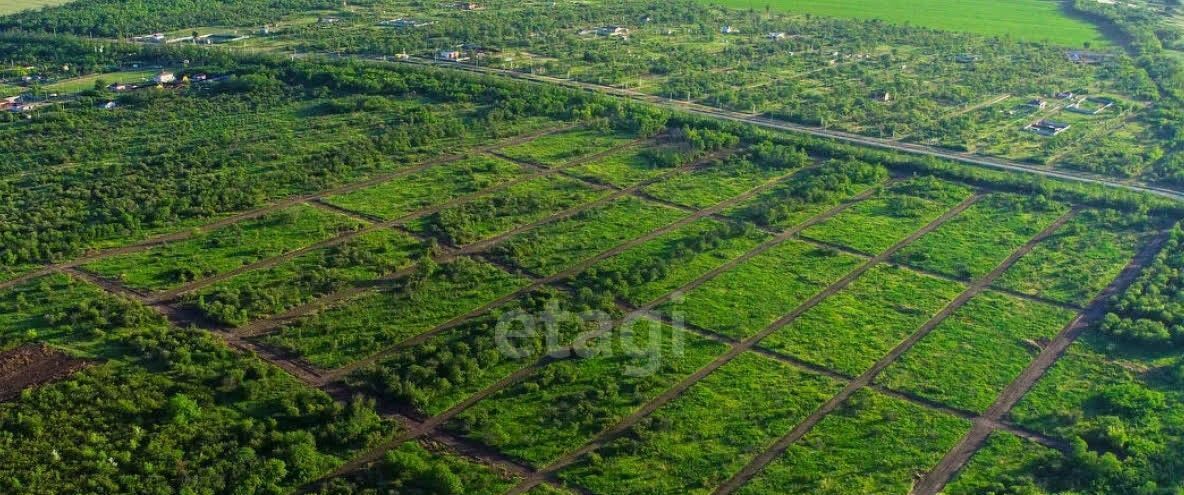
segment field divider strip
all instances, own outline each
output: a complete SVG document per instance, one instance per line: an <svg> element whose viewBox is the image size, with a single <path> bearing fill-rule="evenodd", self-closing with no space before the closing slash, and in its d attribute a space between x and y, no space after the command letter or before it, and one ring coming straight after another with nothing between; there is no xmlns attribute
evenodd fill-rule
<svg viewBox="0 0 1184 495"><path fill-rule="evenodd" d="M961 213L983 197L982 192L976 192L877 256L867 260L837 281L822 289L810 298L757 333L729 347L727 351L642 406L580 447L564 455L506 493L510 495L521 495L582 456L598 449L625 432L663 406L681 395L692 386L716 370L752 348L761 340L789 323L819 303L845 287L876 265L887 259L897 251ZM733 266L756 256L787 240L809 225L832 217L843 210L837 209L815 218L816 222L806 222L761 245L737 259ZM650 309L670 299L671 295L660 297L645 308ZM860 195L865 199L875 193L878 188L872 188ZM697 288L708 280L702 278L691 283Z"/></svg>
<svg viewBox="0 0 1184 495"><path fill-rule="evenodd" d="M943 459L916 484L911 492L915 495L936 495L963 468L970 459L985 443L990 434L1004 424L1004 418L1064 354L1070 345L1105 316L1112 300L1130 287L1147 264L1151 263L1167 242L1171 231L1161 231L1137 253L1118 276L1090 301L1086 309L1067 324L1049 344L1045 346L1029 366L1005 388L982 416L975 418L972 427L954 448L947 452Z"/></svg>
<svg viewBox="0 0 1184 495"><path fill-rule="evenodd" d="M70 268L110 257L143 251L160 245L190 239L196 231L216 230L243 221L260 217L266 214L316 199L350 192L383 183L439 165L458 161L476 153L483 153L497 148L524 143L548 135L574 128L578 124L567 124L501 140L494 144L468 150L463 154L448 154L427 159L411 167L377 175L366 179L341 185L314 193L283 198L263 206L230 215L181 231L158 235L124 246L94 250L67 261L52 263L0 283L0 291L64 268Z"/></svg>
<svg viewBox="0 0 1184 495"><path fill-rule="evenodd" d="M912 334L894 348L860 376L853 380L788 433L755 458L726 482L718 487L713 493L717 495L729 494L738 489L783 453L794 443L803 437L826 416L835 410L859 390L871 384L880 373L927 335L956 310L987 288L1018 260L1076 216L1080 209L1074 208L1054 221L1019 248L1014 251L988 274L976 280ZM885 260L889 257L881 255Z"/></svg>

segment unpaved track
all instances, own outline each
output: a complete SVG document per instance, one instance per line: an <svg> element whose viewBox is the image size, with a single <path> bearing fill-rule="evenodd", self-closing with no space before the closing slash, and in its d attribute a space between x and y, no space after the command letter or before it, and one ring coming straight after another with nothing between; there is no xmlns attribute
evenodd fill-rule
<svg viewBox="0 0 1184 495"><path fill-rule="evenodd" d="M1167 241L1170 233L1162 232L1144 246L1114 281L1110 284L1090 302L1086 310L1065 326L1049 345L1045 347L1032 363L1002 392L982 417L976 418L972 428L952 450L913 487L912 493L916 495L936 495L966 464L970 459L985 443L991 433L999 428L1002 420L1032 387L1039 381L1080 335L1104 317L1113 298L1121 294L1134 282L1145 266L1152 262Z"/></svg>
<svg viewBox="0 0 1184 495"><path fill-rule="evenodd" d="M754 335L730 347L726 352L641 407L579 448L564 455L509 491L507 495L521 495L561 469L573 463L580 457L601 447L619 436L664 405L675 399L691 387L716 370L755 346L759 341L788 324L820 302L841 290L876 265L888 259L899 250L953 218L982 198L982 193L976 193L944 213L939 217L895 244L884 252L868 260L840 279L825 288L773 323ZM751 251L742 259L750 259L758 254ZM700 286L705 280L696 280ZM668 299L668 295L658 300ZM764 250L773 247L769 244Z"/></svg>
<svg viewBox="0 0 1184 495"><path fill-rule="evenodd" d="M871 384L877 376L964 304L987 288L1018 260L1029 252L1039 243L1051 235L1077 214L1078 210L1074 209L1058 218L1012 254L988 274L973 283L929 320L864 373L850 382L838 393L800 423L796 427L751 461L740 471L713 492L718 495L731 493L742 486L771 462L784 453L787 448L805 435L827 415L836 409L857 391Z"/></svg>
<svg viewBox="0 0 1184 495"><path fill-rule="evenodd" d="M411 167L378 175L361 181L353 182L315 193L285 198L258 208L234 214L185 230L153 237L124 246L93 251L63 262L53 263L5 281L0 282L0 291L11 287L64 268L70 268L106 258L143 251L163 244L184 240L193 236L196 230L205 231L214 230L313 200L351 192L409 175L437 165L457 161L476 153L484 153L505 146L520 144L546 135L574 128L574 123L506 139L493 144L468 150L463 154L451 154L429 159Z"/></svg>

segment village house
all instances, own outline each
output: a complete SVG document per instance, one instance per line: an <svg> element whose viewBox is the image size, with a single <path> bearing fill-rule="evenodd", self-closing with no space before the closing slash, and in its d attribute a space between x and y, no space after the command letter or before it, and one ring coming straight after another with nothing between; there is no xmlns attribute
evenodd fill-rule
<svg viewBox="0 0 1184 495"><path fill-rule="evenodd" d="M317 21L319 25L320 24L333 24L337 23L341 21L341 19L337 17L333 17L329 16L330 17L318 17Z"/></svg>
<svg viewBox="0 0 1184 495"><path fill-rule="evenodd" d="M7 97L1 100L0 101L0 111L10 110L14 107L17 106L20 98L19 96L14 96L10 97Z"/></svg>
<svg viewBox="0 0 1184 495"><path fill-rule="evenodd" d="M1027 102L1026 105L1033 108L1038 109L1042 109L1047 108L1048 102L1040 98L1036 98Z"/></svg>
<svg viewBox="0 0 1184 495"><path fill-rule="evenodd" d="M1043 136L1056 136L1066 131L1071 128L1071 125L1066 123L1044 119L1024 127L1025 129Z"/></svg>
<svg viewBox="0 0 1184 495"><path fill-rule="evenodd" d="M884 102L890 102L892 99L891 93L885 90L883 91L877 91L872 94L872 98L877 101Z"/></svg>
<svg viewBox="0 0 1184 495"><path fill-rule="evenodd" d="M460 62L467 61L468 59L463 52L456 50L441 50L436 55L436 60L455 62Z"/></svg>
<svg viewBox="0 0 1184 495"><path fill-rule="evenodd" d="M736 34L741 31L737 28L730 25L726 25L720 28L720 34Z"/></svg>
<svg viewBox="0 0 1184 495"><path fill-rule="evenodd" d="M621 26L613 25L607 25L596 28L595 33L600 36L618 36L622 37L629 35L629 30Z"/></svg>
<svg viewBox="0 0 1184 495"><path fill-rule="evenodd" d="M153 82L157 84L170 84L176 82L177 79L174 73L169 71L162 71L153 77Z"/></svg>

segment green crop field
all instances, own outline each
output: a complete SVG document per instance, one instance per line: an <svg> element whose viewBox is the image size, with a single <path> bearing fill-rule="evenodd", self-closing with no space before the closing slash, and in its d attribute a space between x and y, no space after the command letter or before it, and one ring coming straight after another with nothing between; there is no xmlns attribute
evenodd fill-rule
<svg viewBox="0 0 1184 495"><path fill-rule="evenodd" d="M44 7L60 5L68 2L71 0L0 0L0 15L3 15L33 9L38 9Z"/></svg>
<svg viewBox="0 0 1184 495"><path fill-rule="evenodd" d="M1098 28L1085 21L1070 17L1062 11L1058 1L1050 0L768 0L764 1L746 0L701 0L705 2L737 8L772 9L789 13L864 19L878 19L894 23L902 23L954 31L961 31L993 36L1004 36L1032 41L1047 41L1080 48L1085 42L1097 47L1109 44Z"/></svg>

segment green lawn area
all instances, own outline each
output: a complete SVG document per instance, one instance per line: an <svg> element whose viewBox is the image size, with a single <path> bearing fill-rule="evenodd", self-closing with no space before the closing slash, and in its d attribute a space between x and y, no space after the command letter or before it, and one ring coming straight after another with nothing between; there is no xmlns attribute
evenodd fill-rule
<svg viewBox="0 0 1184 495"><path fill-rule="evenodd" d="M446 446L432 441L412 440L386 452L380 461L351 476L334 478L310 493L318 495L338 495L350 493L440 493L441 483L447 483L453 493L469 495L498 495L516 484L522 479L478 461L447 450Z"/></svg>
<svg viewBox="0 0 1184 495"><path fill-rule="evenodd" d="M761 342L761 346L851 376L857 376L861 374L960 293L964 289L960 284L917 274L907 270L880 264L864 274L845 289L828 298Z"/></svg>
<svg viewBox="0 0 1184 495"><path fill-rule="evenodd" d="M506 260L536 275L548 276L632 238L639 236L675 221L686 214L682 211L632 197L624 197L518 235L495 247L491 252L495 257Z"/></svg>
<svg viewBox="0 0 1184 495"><path fill-rule="evenodd" d="M660 166L649 159L645 155L647 148L630 148L575 167L568 170L571 174L591 181L610 184L620 187L628 187L660 175L672 169Z"/></svg>
<svg viewBox="0 0 1184 495"><path fill-rule="evenodd" d="M0 0L0 15L4 15L31 9L38 9L43 7L60 5L67 3L72 0Z"/></svg>
<svg viewBox="0 0 1184 495"><path fill-rule="evenodd" d="M969 196L972 192L964 186L927 178L912 180L891 185L874 197L855 205L829 220L815 225L803 231L803 236L829 243L844 246L871 255L878 254L940 216L952 207Z"/></svg>
<svg viewBox="0 0 1184 495"><path fill-rule="evenodd" d="M310 362L320 367L340 367L418 334L514 291L527 283L524 279L510 275L491 265L466 258L460 258L453 262L409 276L397 290L370 293L318 314L311 315L264 338L267 343L298 353Z"/></svg>
<svg viewBox="0 0 1184 495"><path fill-rule="evenodd" d="M640 319L593 343L585 356L552 363L532 377L480 402L448 425L448 429L540 467L566 452L574 449L726 350L723 344L646 319Z"/></svg>
<svg viewBox="0 0 1184 495"><path fill-rule="evenodd" d="M988 273L1067 209L1064 205L1053 203L1045 204L1016 195L1000 193L984 198L953 219L903 249L894 256L894 260L939 273L966 279L980 277Z"/></svg>
<svg viewBox="0 0 1184 495"><path fill-rule="evenodd" d="M524 175L525 171L520 166L504 160L486 156L477 156L463 160L434 166L421 171L367 188L328 198L329 203L348 209L390 220L401 217L420 209L494 186Z"/></svg>
<svg viewBox="0 0 1184 495"><path fill-rule="evenodd" d="M134 253L110 257L84 265L86 269L104 276L117 279L131 288L154 291L178 287L188 282L220 274L263 259L283 254L361 227L361 223L348 217L308 205L298 205L280 211L211 231L199 233L191 238Z"/></svg>
<svg viewBox="0 0 1184 495"><path fill-rule="evenodd" d="M661 306L663 312L682 315L686 322L718 333L741 339L753 335L856 267L861 262L857 258L797 241L790 240L744 262L686 294L682 301L674 300Z"/></svg>
<svg viewBox="0 0 1184 495"><path fill-rule="evenodd" d="M76 93L94 88L95 81L102 80L107 84L117 83L132 84L148 83L158 72L153 70L141 70L139 71L125 71L97 74L92 74L80 77L58 81L44 86L43 89L49 92L64 93ZM3 3L7 0L0 0L0 10L3 10Z"/></svg>
<svg viewBox="0 0 1184 495"><path fill-rule="evenodd" d="M767 5L773 9L786 12L861 19L879 19L896 23L905 23L946 30L1004 36L1032 41L1048 41L1080 48L1087 41L1096 47L1110 44L1097 28L1086 21L1070 18L1060 11L1059 2L1046 0L770 0L762 3L749 0L702 0L705 2L743 9L753 8L762 9Z"/></svg>
<svg viewBox="0 0 1184 495"><path fill-rule="evenodd" d="M803 494L815 495L892 494L907 494L917 474L931 468L971 428L968 421L936 412L862 388L836 411L828 415L807 434L737 492L742 495Z"/></svg>
<svg viewBox="0 0 1184 495"><path fill-rule="evenodd" d="M737 471L754 456L792 428L840 388L840 384L827 378L802 372L788 365L749 352L742 355L714 372L623 435L559 473L560 478L587 488L597 494L626 494L649 493L707 494Z"/></svg>
<svg viewBox="0 0 1184 495"><path fill-rule="evenodd" d="M910 393L966 411L983 412L993 403L999 393L1024 370L1039 351L1039 344L1050 340L1075 316L1072 311L999 293L984 292L959 309L895 362L877 378L877 382L894 389Z"/></svg>

